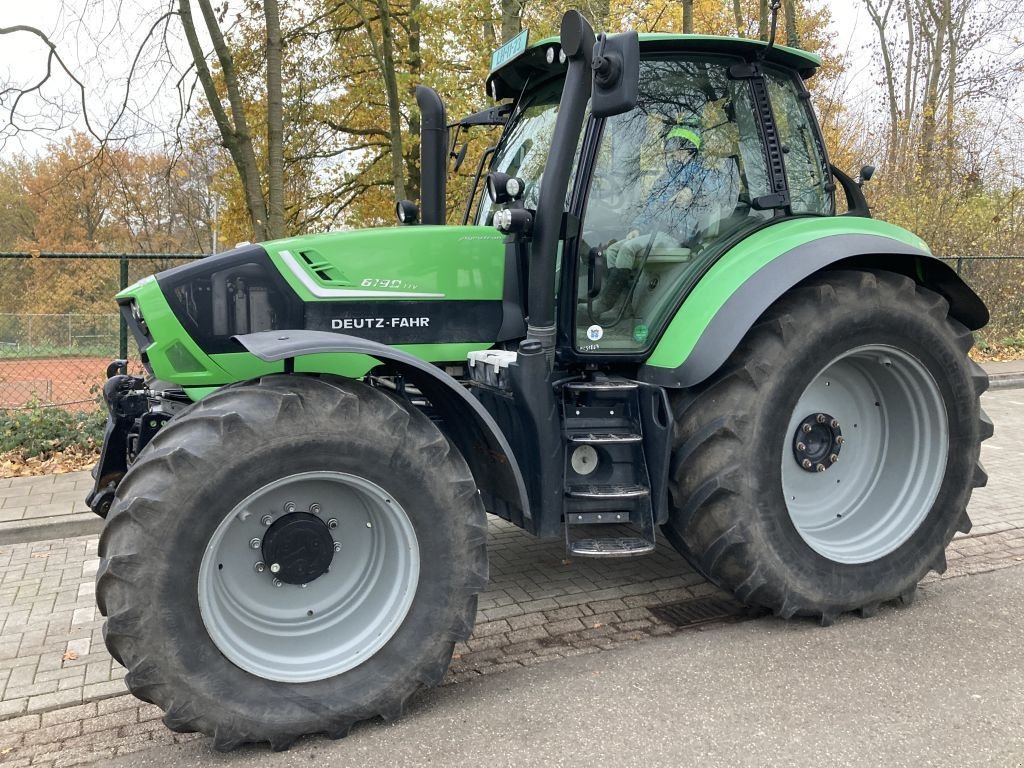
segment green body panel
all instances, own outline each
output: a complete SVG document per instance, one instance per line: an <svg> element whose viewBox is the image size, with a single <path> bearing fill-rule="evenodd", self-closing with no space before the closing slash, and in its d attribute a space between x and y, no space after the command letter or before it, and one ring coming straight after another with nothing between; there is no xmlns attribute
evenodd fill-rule
<svg viewBox="0 0 1024 768"><path fill-rule="evenodd" d="M376 301L429 299L450 301L469 300L501 301L504 291L504 238L492 228L469 226L418 226L339 232L291 238L262 244L273 264L303 302L359 300ZM266 363L248 352L205 354L189 336L171 309L157 281L151 275L118 293L119 301L135 300L154 340L145 350L155 377L182 387L196 400L226 384L284 370L283 362ZM363 355L341 353L311 355L295 360L295 371L329 373L354 377L362 376L378 362ZM463 362L469 352L490 348L491 342L394 345L430 363ZM353 294L317 297L316 288ZM296 274L296 265L304 274Z"/></svg>
<svg viewBox="0 0 1024 768"><path fill-rule="evenodd" d="M923 240L905 229L874 219L838 216L791 219L774 224L750 235L722 256L693 289L671 321L647 362L652 367L675 369L684 363L716 313L742 284L768 263L796 247L835 235L873 235L888 238L924 251L931 252Z"/></svg>
<svg viewBox="0 0 1024 768"><path fill-rule="evenodd" d="M502 299L504 280L504 253L503 236L492 228L475 226L428 226L424 225L346 231L296 237L262 244L276 267L303 301L318 301L305 283L296 276L283 257L284 252L295 256L304 252L320 260L334 279L328 282L306 267L306 272L315 283L324 288L341 288L366 292L361 298L399 299L438 298L449 300ZM396 293L410 294L396 297Z"/></svg>

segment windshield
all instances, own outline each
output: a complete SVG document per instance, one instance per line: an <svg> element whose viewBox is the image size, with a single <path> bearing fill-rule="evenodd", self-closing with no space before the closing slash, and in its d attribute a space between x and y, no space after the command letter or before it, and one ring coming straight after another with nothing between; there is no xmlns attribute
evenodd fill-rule
<svg viewBox="0 0 1024 768"><path fill-rule="evenodd" d="M557 116L557 110L563 82L557 79L524 99L520 108L513 116L497 147L489 169L521 178L525 183L523 202L527 208L535 209L538 201L543 172L547 159ZM479 225L491 225L493 214L498 208L483 192L473 222Z"/></svg>

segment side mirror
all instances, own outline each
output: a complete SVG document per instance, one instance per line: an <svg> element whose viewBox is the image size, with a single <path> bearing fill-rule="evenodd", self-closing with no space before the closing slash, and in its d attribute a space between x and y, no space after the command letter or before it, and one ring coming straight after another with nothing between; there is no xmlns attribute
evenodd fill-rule
<svg viewBox="0 0 1024 768"><path fill-rule="evenodd" d="M638 33L633 31L609 36L604 33L599 35L595 44L592 63L593 75L591 110L594 117L608 117L630 111L635 107L638 99L639 77L639 48Z"/></svg>
<svg viewBox="0 0 1024 768"><path fill-rule="evenodd" d="M857 181L860 186L865 182L870 181L876 169L875 166L869 165L863 165L860 170Z"/></svg>
<svg viewBox="0 0 1024 768"><path fill-rule="evenodd" d="M453 172L457 172L460 168L464 161L468 150L468 143L463 143L457 152L452 152L450 156L454 158Z"/></svg>

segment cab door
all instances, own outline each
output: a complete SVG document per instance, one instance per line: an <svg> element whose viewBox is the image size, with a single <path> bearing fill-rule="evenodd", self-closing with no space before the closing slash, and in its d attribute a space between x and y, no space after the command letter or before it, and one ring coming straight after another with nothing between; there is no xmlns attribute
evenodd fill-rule
<svg viewBox="0 0 1024 768"><path fill-rule="evenodd" d="M767 172L762 140L756 124L748 82L730 79L727 67L738 60L727 56L677 54L641 61L638 105L633 111L606 119L597 132L589 170L589 186L571 283L575 295L572 310L561 316L570 320L571 338L565 339L573 356L586 357L607 355L641 357L662 332L689 283L706 268L725 241L770 219L774 212L754 209L750 202L767 192ZM684 159L677 150L679 143L692 147L692 156Z"/></svg>

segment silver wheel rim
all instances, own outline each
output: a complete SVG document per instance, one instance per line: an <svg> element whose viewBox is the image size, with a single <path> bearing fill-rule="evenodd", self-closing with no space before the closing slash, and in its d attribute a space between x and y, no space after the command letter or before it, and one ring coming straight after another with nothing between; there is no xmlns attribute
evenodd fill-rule
<svg viewBox="0 0 1024 768"><path fill-rule="evenodd" d="M851 565L878 560L898 548L920 527L935 502L945 472L948 449L948 423L942 396L933 377L919 360L904 351L885 345L865 345L850 350L829 363L802 393L788 424L782 456L782 486L789 515L798 533L813 550L830 560ZM827 458L808 472L797 454L798 432L819 413L838 423L832 433L841 432L842 444L832 465Z"/></svg>
<svg viewBox="0 0 1024 768"><path fill-rule="evenodd" d="M340 472L319 471L291 475L266 484L235 506L217 527L203 555L198 582L199 607L207 632L220 651L238 667L266 679L285 682L307 682L325 679L354 668L375 654L397 631L413 602L420 569L418 541L410 519L395 499L382 488L364 478ZM336 547L328 571L304 585L278 582L256 544L268 531L267 515L273 523L293 511L313 513L327 525Z"/></svg>

